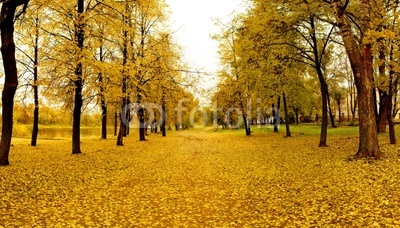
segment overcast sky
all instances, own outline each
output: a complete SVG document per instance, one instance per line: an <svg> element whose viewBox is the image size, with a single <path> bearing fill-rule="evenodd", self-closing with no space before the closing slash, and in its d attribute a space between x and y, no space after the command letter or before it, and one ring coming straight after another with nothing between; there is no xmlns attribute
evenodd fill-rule
<svg viewBox="0 0 400 228"><path fill-rule="evenodd" d="M206 72L211 73L215 72L218 67L218 44L210 38L211 35L219 32L219 28L214 25L213 18L219 18L229 22L229 17L232 13L234 11L240 12L243 7L241 7L242 0L166 0L172 13L170 17L171 25L171 29L176 32L174 36L179 44L182 46L186 61L195 68L203 68Z"/></svg>

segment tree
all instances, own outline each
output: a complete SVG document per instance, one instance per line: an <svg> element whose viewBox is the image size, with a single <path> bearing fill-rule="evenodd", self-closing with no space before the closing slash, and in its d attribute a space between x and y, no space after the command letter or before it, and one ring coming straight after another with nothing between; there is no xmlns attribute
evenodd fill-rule
<svg viewBox="0 0 400 228"><path fill-rule="evenodd" d="M157 132L157 122L161 122L160 130L164 138L166 135L166 130L167 112L173 116L171 112L174 109L167 107L180 102L176 99L177 93L182 85L182 80L180 69L184 69L180 61L179 46L171 41L171 34L164 32L160 32L157 37L152 37L150 41L150 55L152 56L151 65L152 65L151 70L154 77L150 86L144 90L144 92L148 91L145 96L149 98L149 101L157 104L161 101L161 106L160 121L157 121L157 117L154 117L153 129Z"/></svg>
<svg viewBox="0 0 400 228"><path fill-rule="evenodd" d="M246 25L253 30L251 34L253 41L259 45L256 53L265 56L267 51L273 50L276 59L281 59L281 61L292 60L302 63L313 69L318 78L320 85L322 116L322 120L319 147L327 146L328 105L328 97L329 93L325 69L330 57L331 37L334 33L336 27L329 22L329 16L325 15L319 12L324 12L323 3L316 1L263 1L253 0L254 6L251 11L246 20Z"/></svg>
<svg viewBox="0 0 400 228"><path fill-rule="evenodd" d="M286 133L286 137L291 137L290 127L289 125L290 121L288 109L286 95L287 94L283 93L283 101L284 105L285 119Z"/></svg>
<svg viewBox="0 0 400 228"><path fill-rule="evenodd" d="M5 76L5 81L2 96L2 131L0 143L0 165L9 165L9 152L11 143L13 124L13 115L14 97L18 84L18 77L15 54L14 31L14 21L16 16L17 8L23 5L23 13L28 6L29 0L3 0L1 9L0 18L1 44L2 42L1 51L3 60L3 64Z"/></svg>
<svg viewBox="0 0 400 228"><path fill-rule="evenodd" d="M39 73L38 69L43 57L39 50L41 43L42 45L43 34L41 30L42 25L42 21L44 21L44 6L46 2L37 0L30 4L29 10L19 22L17 25L17 30L21 30L17 34L17 42L21 44L24 48L18 48L18 53L22 57L19 57L18 62L22 69L19 70L20 76L26 83L21 85L27 87L32 87L33 91L33 122L31 140L31 146L36 146L39 128ZM24 97L27 95L26 92Z"/></svg>
<svg viewBox="0 0 400 228"><path fill-rule="evenodd" d="M165 17L163 10L165 6L163 1L143 0L138 1L125 1L123 12L118 14L122 15L123 26L122 24L123 32L121 50L123 70L121 83L122 101L122 112L120 122L120 130L117 139L117 145L123 145L122 141L128 127L129 113L129 103L133 101L135 114L138 118L139 124L139 140L144 142L146 133L146 111L143 104L146 99L146 95L145 86L160 75L154 74L153 63L153 57L151 54L152 38L163 32L160 28L162 27Z"/></svg>
<svg viewBox="0 0 400 228"><path fill-rule="evenodd" d="M77 4L78 4L77 10L78 14L75 33L78 50L77 56L77 64L75 68L75 75L76 77L74 81L75 90L74 103L73 118L72 141L72 154L77 154L81 153L80 140L80 133L81 115L83 103L82 93L83 85L83 65L81 61L80 57L84 48L85 33L84 28L85 28L84 13L84 0L78 0Z"/></svg>
<svg viewBox="0 0 400 228"><path fill-rule="evenodd" d="M343 63L342 56L340 52L337 54L332 54L331 61L329 65L325 70L327 77L327 82L330 89L328 96L328 103L329 113L331 120L331 124L334 129L336 126L335 121L336 113L338 113L339 124L342 121L341 116L341 104L342 96L343 92L341 86L344 82L347 76L346 74L347 72L341 67Z"/></svg>
<svg viewBox="0 0 400 228"><path fill-rule="evenodd" d="M373 79L379 96L379 110L377 118L377 124L378 132L386 132L386 127L389 123L390 144L395 144L396 140L393 117L394 118L393 112L395 108L394 102L397 93L398 81L398 73L399 73L397 60L398 58L397 44L399 40L400 34L398 27L398 13L400 9L399 1L396 0L392 1L385 1L370 9L373 11L372 18L373 28L371 36L371 40L376 42L371 41L372 45L374 69L377 69Z"/></svg>
<svg viewBox="0 0 400 228"><path fill-rule="evenodd" d="M138 39L131 42L135 42L136 57L135 62L138 68L135 75L135 93L136 97L134 99L137 105L137 113L139 124L139 140L144 142L146 129L145 128L145 109L142 104L144 99L143 95L144 95L143 87L157 76L157 74L149 74L152 72L151 65L152 61L151 50L151 44L152 36L158 32L157 25L162 25L165 18L165 13L163 10L165 6L163 1L138 1L137 4L136 17L137 35L136 38Z"/></svg>
<svg viewBox="0 0 400 228"><path fill-rule="evenodd" d="M34 57L33 62L34 66L33 79L34 103L34 116L31 141L31 146L36 146L37 142L38 133L39 117L39 102L38 81L38 76L39 54L39 44L40 30L39 32L40 25L40 21L39 16L37 13L35 20L35 27L34 48Z"/></svg>
<svg viewBox="0 0 400 228"><path fill-rule="evenodd" d="M245 58L242 58L247 50L249 40L245 39L247 32L241 24L241 18L237 17L232 21L230 25L226 25L220 22L219 21L222 31L220 35L214 35L214 39L218 40L220 44L220 49L221 61L224 68L220 70L220 77L224 78L224 84L230 86L230 90L234 90L231 96L235 97L234 101L229 102L232 106L229 108L235 108L240 110L240 114L243 119L244 128L247 136L251 135L251 104L252 86L254 83L255 78L251 76L250 68L246 67L249 65ZM226 99L231 99L227 97Z"/></svg>
<svg viewBox="0 0 400 228"><path fill-rule="evenodd" d="M341 106L343 98L343 88L338 88L334 90L333 89L332 96L334 101L336 102L338 110L339 118L339 125L342 121L343 123L343 118Z"/></svg>
<svg viewBox="0 0 400 228"><path fill-rule="evenodd" d="M101 129L101 137L102 139L106 139L107 137L107 107L105 95L104 92L105 94L106 89L104 73L100 71L98 74L99 85L100 89L99 93L101 110L102 110ZM99 48L99 61L102 62L104 61L104 55L102 43Z"/></svg>
<svg viewBox="0 0 400 228"><path fill-rule="evenodd" d="M300 124L300 115L304 117L306 116L311 117L315 108L316 108L316 104L318 99L316 98L319 93L318 87L318 83L313 78L307 77L307 74L299 72L299 74L296 78L298 80L292 80L290 86L288 86L287 94L292 96L287 97L288 101L288 105L294 114L294 120L296 124Z"/></svg>
<svg viewBox="0 0 400 228"><path fill-rule="evenodd" d="M361 0L358 6L358 16L359 20L357 25L353 24L350 18L354 19L351 14L348 13L348 8L349 0L344 3L339 0L331 0L330 2L333 8L336 21L347 52L353 73L358 94L359 134L359 148L356 157L358 158L371 157L379 158L381 154L379 147L375 117L373 90L372 77L373 79L372 62L372 45L368 39L368 34L371 30L370 29L371 2L368 0ZM355 34L358 28L359 34Z"/></svg>
<svg viewBox="0 0 400 228"><path fill-rule="evenodd" d="M90 36L89 43L92 43L94 60L90 67L93 71L93 80L89 85L88 90L97 91L93 95L97 97L98 104L101 112L101 139L107 139L107 118L109 109L122 100L120 92L122 77L122 73L127 66L120 60L123 55L124 43L127 43L127 36L123 37L126 32L130 32L131 29L127 19L123 19L129 17L126 7L130 7L129 1L119 2L103 0L93 9L94 13L89 21L91 26L87 26L87 32ZM125 126L123 137L128 132L129 128ZM129 53L125 52L126 56ZM121 33L121 27L123 31Z"/></svg>
<svg viewBox="0 0 400 228"><path fill-rule="evenodd" d="M46 80L48 93L54 93L52 99L64 102L66 108L71 108L72 116L72 154L81 154L80 141L80 135L81 117L82 113L91 102L95 96L97 90L91 89L91 85L95 84L97 77L95 69L96 62L94 54L95 42L91 33L90 26L94 24L95 16L97 13L94 9L100 5L99 1L89 1L80 0L73 2L50 1L45 11L48 16L47 20L49 21L43 29L47 34L51 35L51 42L46 46L48 57L43 65L47 65L47 76ZM57 88L56 92L53 88Z"/></svg>
<svg viewBox="0 0 400 228"><path fill-rule="evenodd" d="M357 94L355 86L354 79L352 72L352 71L349 67L349 63L347 55L346 56L344 63L342 66L343 68L343 72L344 72L346 76L347 86L347 97L346 95L347 111L348 121L350 121L350 112L351 114L351 121L354 122L356 117L357 103Z"/></svg>
<svg viewBox="0 0 400 228"><path fill-rule="evenodd" d="M122 13L123 26L122 51L122 70L121 75L122 73L121 88L121 104L120 125L118 134L117 139L117 146L123 146L123 138L126 133L126 129L127 125L126 121L125 121L128 109L128 99L127 90L129 74L129 51L128 49L130 44L129 40L131 33L129 29L131 26L130 17L131 11L131 7L127 1L125 1L124 8L124 13Z"/></svg>

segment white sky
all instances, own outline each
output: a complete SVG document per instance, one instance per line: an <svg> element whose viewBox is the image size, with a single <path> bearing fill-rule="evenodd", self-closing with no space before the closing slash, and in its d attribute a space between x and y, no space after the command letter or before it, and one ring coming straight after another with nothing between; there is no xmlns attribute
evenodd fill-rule
<svg viewBox="0 0 400 228"><path fill-rule="evenodd" d="M176 40L183 49L184 59L190 66L191 68L203 70L211 74L215 73L218 68L219 61L218 50L218 43L211 39L211 35L220 32L219 28L214 23L212 19L214 18L218 18L227 23L233 11L242 12L244 8L241 0L165 0L169 7L171 12L170 19L172 32L175 32L174 36ZM204 78L205 82L210 79Z"/></svg>

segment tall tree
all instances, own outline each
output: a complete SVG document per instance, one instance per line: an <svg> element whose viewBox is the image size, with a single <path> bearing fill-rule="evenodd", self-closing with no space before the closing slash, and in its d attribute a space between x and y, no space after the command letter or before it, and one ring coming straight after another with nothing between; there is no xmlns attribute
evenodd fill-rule
<svg viewBox="0 0 400 228"><path fill-rule="evenodd" d="M331 37L334 33L335 27L329 23L329 17L320 13L320 11L324 12L323 3L316 1L263 1L253 0L254 6L247 18L245 24L248 28L252 30L251 36L255 44L259 42L256 54L260 56L265 56L267 52L272 50L274 58L282 61L293 60L304 64L314 70L320 85L322 116L322 120L319 147L323 147L327 146L328 106L328 97L329 93L325 69L330 57L329 52L331 41Z"/></svg>
<svg viewBox="0 0 400 228"><path fill-rule="evenodd" d="M30 3L29 11L17 22L17 42L24 48L18 48L17 54L20 54L18 58L20 79L24 80L27 82L21 86L32 87L33 93L33 122L31 140L31 146L36 146L39 128L39 66L40 65L44 55L39 50L41 45L43 45L42 41L44 40L43 34L41 30L42 24L45 19L44 12L46 1L37 0Z"/></svg>
<svg viewBox="0 0 400 228"><path fill-rule="evenodd" d="M178 49L179 45L172 43L170 34L166 32L161 32L158 36L151 39L150 45L152 59L150 60L151 64L152 74L155 76L152 82L152 86L149 86L147 96L150 100L149 101L157 104L161 101L160 120L155 119L153 125L157 129L157 123L160 123L160 130L164 138L166 135L166 130L167 112L169 111L169 115L172 115L172 109L169 109L168 103L177 103L176 96L176 91L178 86L181 86L181 74L180 70L185 68L181 65Z"/></svg>
<svg viewBox="0 0 400 228"><path fill-rule="evenodd" d="M117 91L121 73L120 68L121 62L117 61L119 53L119 41L121 38L120 25L124 24L114 18L118 18L119 18L118 11L119 6L117 4L113 7L107 4L110 2L103 1L94 11L96 12L92 18L90 27L87 28L92 37L91 42L95 43L94 46L95 47L94 52L95 60L93 66L94 74L97 74L96 81L90 89L97 91L98 103L101 110L101 139L107 139L107 119L109 107L112 103L116 103L119 98L119 92Z"/></svg>
<svg viewBox="0 0 400 228"><path fill-rule="evenodd" d="M100 104L102 112L101 125L101 137L102 139L106 139L107 137L107 107L105 95L105 90L106 90L104 73L103 72L99 72L98 74L98 78L100 86L99 96L100 98ZM102 44L99 48L99 61L103 62L104 60L104 56L103 47Z"/></svg>
<svg viewBox="0 0 400 228"><path fill-rule="evenodd" d="M241 18L237 16L231 23L227 25L221 22L218 22L222 30L221 34L215 35L213 38L219 41L221 60L223 67L220 71L220 77L223 77L224 82L224 86L230 86L233 92L230 96L225 98L227 102L232 104L231 108L234 107L240 112L245 130L247 136L251 135L251 101L252 85L255 79L248 70L248 62L244 59L242 57L247 50L247 45L250 40L243 39L247 36L247 32L243 27L241 23ZM224 96L215 96L221 98ZM232 97L236 98L232 101Z"/></svg>
<svg viewBox="0 0 400 228"><path fill-rule="evenodd" d="M131 17L130 19L131 11L131 6L128 1L124 1L124 9L122 15L123 26L122 49L122 67L121 96L122 94L121 100L121 104L120 125L118 134L117 139L117 146L123 146L123 137L125 136L128 123L126 121L126 117L128 109L128 98L127 91L129 75L129 50L131 42L130 43L129 39L132 34L129 29L131 26Z"/></svg>
<svg viewBox="0 0 400 228"><path fill-rule="evenodd" d="M348 8L349 0L345 2L338 0L331 0L330 2L334 10L334 14L348 55L353 73L358 94L359 135L359 148L356 157L360 158L369 157L379 158L381 154L378 141L375 116L372 77L373 79L372 60L372 52L371 47L372 45L369 41L367 36L370 31L370 19L372 3L368 0L360 0L358 7L358 16L359 20L357 25L353 24L351 20L352 16L348 12ZM359 34L355 34L358 28Z"/></svg>
<svg viewBox="0 0 400 228"><path fill-rule="evenodd" d="M11 143L13 124L13 117L14 97L18 84L18 77L15 54L14 31L14 25L17 9L19 6L23 5L23 12L27 7L29 0L4 0L0 2L2 4L0 16L1 45L1 51L3 60L3 64L5 76L5 81L2 96L2 131L0 143L0 165L9 165L9 152Z"/></svg>
<svg viewBox="0 0 400 228"><path fill-rule="evenodd" d="M74 101L73 118L72 141L72 154L77 154L81 153L80 140L80 135L81 115L83 103L82 93L83 85L83 65L80 58L84 47L85 31L84 30L85 26L84 13L84 0L77 0L78 7L77 8L78 16L75 33L78 50L77 60L77 64L75 68L75 75L76 77L74 81L75 91Z"/></svg>
<svg viewBox="0 0 400 228"><path fill-rule="evenodd" d="M378 132L386 132L386 127L389 123L389 136L391 144L395 144L396 140L393 116L394 107L393 102L396 98L398 83L398 73L399 73L397 60L398 56L397 46L400 36L400 32L398 28L399 18L399 12L400 8L399 1L395 0L391 0L387 1L383 1L382 4L377 4L372 9L373 33L371 38L377 41L372 43L372 47L374 58L374 67L377 73L374 76L374 82L379 96L379 109L377 121Z"/></svg>
<svg viewBox="0 0 400 228"><path fill-rule="evenodd" d="M131 42L135 42L135 47L136 53L133 54L137 57L134 60L137 65L138 69L135 75L135 92L136 97L134 99L137 105L136 109L139 123L139 140L144 142L146 133L146 127L145 108L143 104L142 104L145 98L143 89L146 84L155 79L158 74L151 74L152 70L151 69L152 57L149 52L151 52L151 38L160 31L156 26L162 25L165 19L165 13L163 10L165 6L163 1L145 0L137 1L136 14L136 21L137 33L136 40L132 40Z"/></svg>
<svg viewBox="0 0 400 228"><path fill-rule="evenodd" d="M93 10L100 4L99 1L76 1L72 2L54 1L49 1L46 5L46 22L42 29L51 38L46 46L42 47L42 51L46 52L46 57L42 63L43 79L43 84L46 89L42 93L51 95L52 102L60 101L64 103L64 108L71 110L72 118L72 153L77 154L81 153L80 144L80 137L81 115L96 96L97 90L93 85L96 85L97 73L95 55L94 55L97 42L93 38L93 32L91 30L97 12Z"/></svg>
<svg viewBox="0 0 400 228"><path fill-rule="evenodd" d="M37 142L38 133L39 127L39 97L38 80L38 76L39 54L39 45L40 29L39 31L40 25L40 21L39 16L37 13L35 20L35 27L34 48L34 57L33 61L34 65L33 80L34 104L34 111L33 124L31 140L31 146L36 146Z"/></svg>
<svg viewBox="0 0 400 228"><path fill-rule="evenodd" d="M289 124L290 122L289 114L288 109L286 95L287 94L283 93L283 101L284 105L285 119L286 133L286 137L291 137L290 126Z"/></svg>

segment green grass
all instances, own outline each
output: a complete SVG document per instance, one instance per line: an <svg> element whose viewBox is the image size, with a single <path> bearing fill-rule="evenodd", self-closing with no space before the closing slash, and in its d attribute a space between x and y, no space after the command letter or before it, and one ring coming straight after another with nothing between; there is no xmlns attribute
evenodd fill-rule
<svg viewBox="0 0 400 228"><path fill-rule="evenodd" d="M318 148L318 126L293 126L293 138L284 138L283 127L278 134L261 129L253 129L252 136L246 137L243 130L220 130L215 133L212 127L180 131L168 131L165 139L159 134L150 134L145 142L139 142L136 130L124 140L126 146L116 147L114 135L106 140L91 138L82 138L82 155L71 155L71 143L70 139L46 140L40 139L37 147L29 147L29 139L14 138L10 156L11 166L0 167L0 227L31 227L35 226L76 227L248 227L369 227L374 226L399 227L400 188L398 146L387 144L385 135L380 136L381 148L385 155L383 159L348 161L355 154L358 144L357 128L345 127L330 130L327 148Z"/></svg>
<svg viewBox="0 0 400 228"><path fill-rule="evenodd" d="M320 125L314 124L304 124L294 125L290 125L291 134L297 135L314 136L319 136L321 129ZM330 135L331 136L353 136L358 135L359 131L359 126L338 125L336 128L332 128L329 124L328 129L328 139ZM266 127L265 125L260 127L256 126L252 126L252 131L258 133L273 133L273 127L271 126ZM284 133L285 131L285 125L283 124L279 126L279 132ZM396 125L396 135L400 137L400 125ZM380 136L387 136L389 133L381 133ZM242 128L241 132L245 132Z"/></svg>

